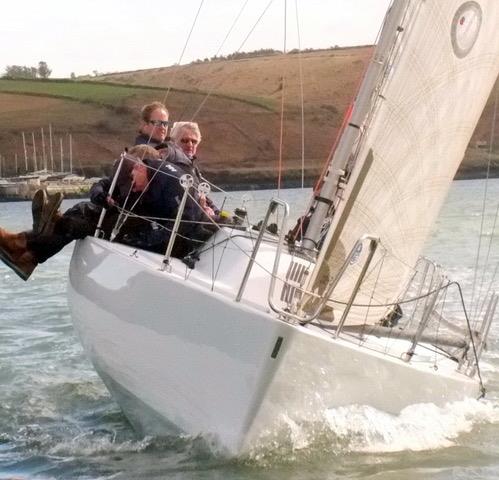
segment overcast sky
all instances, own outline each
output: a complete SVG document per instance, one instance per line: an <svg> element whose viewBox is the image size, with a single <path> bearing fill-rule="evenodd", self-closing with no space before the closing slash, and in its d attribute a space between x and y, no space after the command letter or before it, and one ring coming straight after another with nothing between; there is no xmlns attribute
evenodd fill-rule
<svg viewBox="0 0 499 480"><path fill-rule="evenodd" d="M271 0L134 0L24 0L20 2L2 2L0 27L0 75L7 65L37 66L40 60L46 61L52 70L52 77L68 77L73 71L76 75L89 74L96 70L101 73L172 65L179 61L198 10L202 2L199 16L181 62L187 63L198 58L211 57L217 53L234 20L246 3L242 15L224 44L220 54L227 54L238 50L249 51L261 48L284 49L284 0L274 0L246 42L243 42ZM320 48L336 45L347 46L373 43L390 0L295 0L287 0L287 49L298 48L296 7L297 3L301 43L302 48Z"/></svg>

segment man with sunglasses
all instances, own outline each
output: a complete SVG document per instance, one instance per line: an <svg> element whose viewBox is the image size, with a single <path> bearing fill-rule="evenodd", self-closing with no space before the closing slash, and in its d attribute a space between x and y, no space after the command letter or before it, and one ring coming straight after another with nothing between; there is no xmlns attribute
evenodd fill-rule
<svg viewBox="0 0 499 480"><path fill-rule="evenodd" d="M158 150L162 159L181 166L190 163L189 158L185 155L183 150L174 143L169 141L168 134L168 128L171 123L169 120L169 113L165 105L160 102L156 101L149 104L144 105L141 111L139 134L135 140L135 145L146 144ZM189 170L185 173L191 173Z"/></svg>
<svg viewBox="0 0 499 480"><path fill-rule="evenodd" d="M141 111L139 134L135 141L135 145L142 144L146 144L156 148L165 142L167 138L169 122L169 114L167 108L163 103L155 101L149 104L144 105Z"/></svg>

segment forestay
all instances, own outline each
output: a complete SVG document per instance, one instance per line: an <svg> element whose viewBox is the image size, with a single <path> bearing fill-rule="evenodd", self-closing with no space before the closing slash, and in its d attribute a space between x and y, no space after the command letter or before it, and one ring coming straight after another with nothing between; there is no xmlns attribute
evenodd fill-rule
<svg viewBox="0 0 499 480"><path fill-rule="evenodd" d="M379 236L381 243L354 303L361 304L387 304L395 301L404 289L430 230L440 209L499 71L499 0L395 0L391 8L398 14L398 22L386 21L384 27L397 30L381 34L393 40L389 43L380 44L374 57L383 61L376 83L365 81L358 98L366 95L365 88L369 89L369 108L359 123L359 137L348 152L349 177L340 198L337 189L331 200L337 205L311 282L314 290L321 290L326 282L334 277L357 240L364 234ZM366 254L365 247L349 267L331 298L345 302L349 298ZM364 322L368 316L371 321L379 320L384 312L378 309L359 308L351 309L347 324ZM338 304L333 304L336 313L343 308Z"/></svg>

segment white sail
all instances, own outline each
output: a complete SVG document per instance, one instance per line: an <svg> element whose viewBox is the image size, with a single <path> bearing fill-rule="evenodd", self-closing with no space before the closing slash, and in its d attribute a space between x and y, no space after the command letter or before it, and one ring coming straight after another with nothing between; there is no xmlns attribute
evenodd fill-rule
<svg viewBox="0 0 499 480"><path fill-rule="evenodd" d="M368 234L379 237L381 242L364 282L355 300L356 304L383 304L395 301L405 286L442 204L499 72L499 0L403 0L394 2L393 8L401 9L399 26L388 23L384 27L397 28L398 33L391 45L384 45L385 52L377 53L378 57L386 55L384 73L372 91L371 108L359 130L364 133L355 151L356 161L341 200L338 204L313 277L315 289L319 289L338 272L347 255L361 236ZM331 297L344 303L348 300L366 254L359 251L359 258L349 267ZM378 320L383 313L378 309L353 308L349 315L349 323L364 321L367 315Z"/></svg>

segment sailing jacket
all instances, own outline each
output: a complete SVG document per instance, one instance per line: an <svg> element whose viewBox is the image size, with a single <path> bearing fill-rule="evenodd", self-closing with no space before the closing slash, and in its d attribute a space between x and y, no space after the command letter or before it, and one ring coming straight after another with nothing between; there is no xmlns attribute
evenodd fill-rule
<svg viewBox="0 0 499 480"><path fill-rule="evenodd" d="M113 194L113 199L122 207L142 217L146 217L150 220L139 222L137 217L133 216L126 220L129 224L118 241L143 249L160 252L164 252L184 191L179 179L185 172L172 163L164 160L144 159L143 161L148 167L148 188L143 192L130 192L130 170L125 163L121 169ZM202 217L202 211L192 197L188 197L185 207L179 232L180 236L176 242L173 254L177 256L187 253L192 247L189 239L197 237L198 223ZM106 206L106 200L113 178L104 178L92 186L90 196L92 202L100 206ZM119 160L114 167L116 171Z"/></svg>

